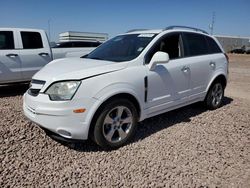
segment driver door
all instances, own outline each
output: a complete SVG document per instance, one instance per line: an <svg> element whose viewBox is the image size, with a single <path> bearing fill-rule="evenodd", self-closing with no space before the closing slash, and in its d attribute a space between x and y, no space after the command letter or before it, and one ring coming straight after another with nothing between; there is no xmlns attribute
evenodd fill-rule
<svg viewBox="0 0 250 188"><path fill-rule="evenodd" d="M148 117L158 114L165 111L170 108L182 103L183 103L187 100L190 93L190 71L189 66L183 58L183 48L181 34L179 33L170 33L172 34L167 34L161 38L159 40L149 51L145 59L145 63L148 64L153 56L157 51L161 51L165 52L169 54L169 62L162 64L157 64L154 70L150 70L146 66L147 72L147 84L148 82L147 94L146 105Z"/></svg>

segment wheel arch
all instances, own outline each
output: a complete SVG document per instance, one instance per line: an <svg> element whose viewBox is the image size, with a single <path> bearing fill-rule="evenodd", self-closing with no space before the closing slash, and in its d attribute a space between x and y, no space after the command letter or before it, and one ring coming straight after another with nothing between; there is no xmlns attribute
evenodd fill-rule
<svg viewBox="0 0 250 188"><path fill-rule="evenodd" d="M114 93L114 94L107 97L101 100L100 104L97 107L90 121L89 129L88 133L88 137L90 137L92 135L94 127L95 121L96 123L97 118L101 111L108 102L113 100L116 99L127 99L132 102L135 106L136 110L138 114L138 118L140 121L142 114L142 108L139 101L137 97L136 97L132 94L128 92L121 92L119 93Z"/></svg>
<svg viewBox="0 0 250 188"><path fill-rule="evenodd" d="M207 88L206 87L206 92L208 92L210 88L215 82L220 81L223 85L224 90L227 84L227 76L225 74L221 73L219 74L217 74L217 75L212 78L214 79L211 79L211 80Z"/></svg>
<svg viewBox="0 0 250 188"><path fill-rule="evenodd" d="M207 90L206 95L204 99L204 103L207 108L211 110L217 109L217 108L221 106L222 102L222 100L224 95L222 90L222 92L221 97L222 95L222 98L219 99L218 104L216 101L218 99L214 100L215 99L212 95L211 89L212 89L215 83L221 83L223 88L223 89L224 90L227 84L227 79L225 75L221 74L220 74L216 76L215 77L211 82ZM215 105L213 101L215 101Z"/></svg>

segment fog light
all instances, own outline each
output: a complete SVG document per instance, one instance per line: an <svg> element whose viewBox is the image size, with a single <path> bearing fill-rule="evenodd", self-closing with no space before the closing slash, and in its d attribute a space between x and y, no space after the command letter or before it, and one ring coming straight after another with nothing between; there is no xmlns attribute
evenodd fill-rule
<svg viewBox="0 0 250 188"><path fill-rule="evenodd" d="M60 129L56 131L58 132L57 133L64 136L69 137L71 137L71 133L67 131Z"/></svg>

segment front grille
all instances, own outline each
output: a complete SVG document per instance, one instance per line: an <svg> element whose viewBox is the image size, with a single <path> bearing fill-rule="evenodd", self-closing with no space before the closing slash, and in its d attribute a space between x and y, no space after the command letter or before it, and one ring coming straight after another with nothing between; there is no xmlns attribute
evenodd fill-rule
<svg viewBox="0 0 250 188"><path fill-rule="evenodd" d="M29 94L32 96L37 96L42 88L46 82L42 80L37 80L33 79L32 81L31 79L30 87L28 91L28 95Z"/></svg>
<svg viewBox="0 0 250 188"><path fill-rule="evenodd" d="M37 96L39 94L40 90L41 89L34 89L30 88L28 91L28 95L29 94L32 96Z"/></svg>

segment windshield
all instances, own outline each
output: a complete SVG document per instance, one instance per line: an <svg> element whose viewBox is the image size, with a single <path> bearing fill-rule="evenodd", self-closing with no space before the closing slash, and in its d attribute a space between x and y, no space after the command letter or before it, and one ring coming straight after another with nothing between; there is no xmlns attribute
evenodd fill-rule
<svg viewBox="0 0 250 188"><path fill-rule="evenodd" d="M112 61L118 62L129 61L137 57L144 49L155 36L155 34L127 34L129 35L124 35L118 36L106 42L92 52L89 55L82 57L85 58Z"/></svg>

